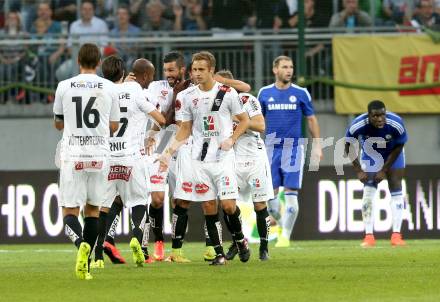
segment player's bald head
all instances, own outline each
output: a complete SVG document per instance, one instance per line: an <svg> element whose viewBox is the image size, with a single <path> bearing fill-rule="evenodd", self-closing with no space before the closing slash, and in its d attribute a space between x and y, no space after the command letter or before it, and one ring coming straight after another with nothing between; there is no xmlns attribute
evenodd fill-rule
<svg viewBox="0 0 440 302"><path fill-rule="evenodd" d="M132 71L135 75L136 77L140 76L144 76L146 74L154 74L155 70L154 66L149 60L142 58L135 60L132 67Z"/></svg>

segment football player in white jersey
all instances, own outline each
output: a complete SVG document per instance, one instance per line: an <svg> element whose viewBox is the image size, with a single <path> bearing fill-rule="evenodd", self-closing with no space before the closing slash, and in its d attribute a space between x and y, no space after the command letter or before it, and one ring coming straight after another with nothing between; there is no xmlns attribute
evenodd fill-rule
<svg viewBox="0 0 440 302"><path fill-rule="evenodd" d="M191 150L194 183L189 186L194 192L193 201L202 202L208 232L217 255L211 265L225 265L225 259L221 239L221 225L218 219L217 197L221 200L222 209L226 212L239 249L239 256L241 261L246 262L250 256L250 251L246 240L243 235L241 226L240 211L235 201L238 196L237 183L234 168L234 156L233 145L240 135L244 133L249 124L249 119L246 113L242 110L237 93L234 89L214 81L215 59L210 52L201 52L193 55L192 62L192 73L196 80L198 85L188 90L181 101L182 123L175 137L175 142L159 156L160 167L162 171L167 169L172 155L177 149L192 133L193 139ZM238 118L237 128L233 131L232 117ZM172 256L178 256L181 250L173 250Z"/></svg>
<svg viewBox="0 0 440 302"><path fill-rule="evenodd" d="M108 168L108 159L110 154L109 141L110 133L118 129L120 116L117 92L113 83L96 75L96 70L101 60L100 51L96 45L86 43L79 49L78 60L80 71L79 75L59 83L56 91L53 111L55 116L55 127L59 130L64 130L61 145L60 179L59 177L60 193L59 204L62 208L66 234L78 248L76 263L76 276L80 279L92 279L89 270L89 261L91 252L95 245L98 234L98 224L99 208L102 204L107 184ZM78 218L81 206L84 206L84 228L83 230Z"/></svg>
<svg viewBox="0 0 440 302"><path fill-rule="evenodd" d="M250 119L250 123L249 127L243 135L239 137L234 146L236 161L236 170L239 192L239 200L244 202L251 200L254 204L254 208L256 215L257 228L260 238L259 259L263 261L268 260L268 237L270 229L270 220L266 202L273 198L273 191L271 173L264 142L260 136L265 130L265 122L259 101L252 95L248 93L239 93L240 100L244 110L246 111ZM232 260L238 252L237 246L234 242L230 247L226 255L226 260ZM216 73L223 77L233 79L232 73L228 70L223 70ZM229 228L229 221L225 219L226 226Z"/></svg>
<svg viewBox="0 0 440 302"><path fill-rule="evenodd" d="M119 221L119 215L123 206L122 201L118 196L114 201L107 215L106 231L106 235L103 247L104 251L114 264L125 263L125 259L121 255L119 251L116 247L114 239L117 225ZM143 90L144 99L151 104L151 101L144 93L145 88L153 81L155 69L151 62L142 58L137 60L133 63L132 70L132 77L135 81L129 81L130 85L138 83ZM145 129L148 119L146 115L143 113L136 115L134 125L136 125L136 130L132 130L136 132L138 148L145 159L146 156L144 148L144 143ZM144 237L142 241L142 248L146 262L150 262L154 259L148 255L147 243L148 245L149 224L149 220L147 215L146 224L144 231ZM153 111L152 116L160 126L164 125L164 120ZM147 172L145 183L144 190L149 192L149 177ZM102 259L102 252L98 251L99 253L96 254L95 259ZM104 219L100 220L100 225L104 225Z"/></svg>
<svg viewBox="0 0 440 302"><path fill-rule="evenodd" d="M173 191L174 203L180 205L173 208L172 227L172 248L176 250L182 247L187 227L188 220L187 211L190 205L194 193L191 187L193 182L191 162L191 148L192 138L190 137L187 144L182 145L177 152L175 167L175 181L172 187L172 174L171 170L168 177L170 188ZM191 80L182 81L174 87L173 102L166 115L167 121L171 120L175 121L177 127L180 126L182 118L181 102L187 90L198 82L191 75L191 63L188 68ZM216 73L214 79L218 82L230 86L238 91L243 91L247 92L251 90L251 86L243 81L224 77ZM205 261L214 261L216 254L206 230L206 223L204 227L205 232L206 248L203 257ZM187 258L183 257L182 252L176 253L172 256L167 259L174 262L188 262ZM173 164L171 161L170 170Z"/></svg>
<svg viewBox="0 0 440 302"><path fill-rule="evenodd" d="M161 261L164 260L164 242L163 229L165 188L167 181L168 173L159 173L159 163L154 161L160 153L155 153L148 163L148 169L150 174L151 202L149 207L150 223L154 236L155 243L154 256L155 260ZM179 82L183 80L185 73L185 67L183 55L178 52L173 51L166 54L163 59L164 80L156 81L151 82L148 87L148 96L157 107L163 113L167 112L170 108L173 98L173 87ZM147 138L147 149L150 150L152 145L158 146L165 144L162 139L167 131L164 129L157 133L161 128L154 127L147 133L151 134ZM176 173L173 169L172 173ZM171 127L175 127L173 124Z"/></svg>
<svg viewBox="0 0 440 302"><path fill-rule="evenodd" d="M145 188L145 183L147 171L139 146L139 127L140 115L152 117L158 124L165 124L165 119L145 97L140 84L134 81L123 83L124 67L124 61L116 56L109 56L102 62L102 73L105 78L117 84L116 88L118 92L120 111L120 128L110 139L110 171L108 177L108 186L103 205L100 211L100 221L105 222L111 206L118 193L124 206L131 209L131 217L133 237L129 243L133 253L133 259L137 266L142 266L148 256L148 251L141 248L145 226L148 220L148 214L146 206L149 193ZM104 267L103 255L101 247L100 254L95 253L95 266L100 268ZM102 246L104 240L106 225L104 224L101 229L97 245ZM154 68L150 61L143 59L147 70L151 72Z"/></svg>

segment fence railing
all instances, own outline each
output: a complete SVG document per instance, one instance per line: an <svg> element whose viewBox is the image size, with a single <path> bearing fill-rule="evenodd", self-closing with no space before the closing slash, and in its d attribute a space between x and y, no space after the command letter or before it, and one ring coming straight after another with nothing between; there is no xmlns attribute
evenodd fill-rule
<svg viewBox="0 0 440 302"><path fill-rule="evenodd" d="M153 36L127 37L108 37L105 43L118 51L127 64L128 68L135 59L142 57L149 59L156 67L156 79L162 78L162 59L164 54L171 50L179 50L184 54L186 61L190 62L191 55L195 52L202 50L210 50L217 58L217 69L230 69L235 77L251 84L254 92L258 92L260 88L273 82L272 62L275 57L282 54L291 57L296 62L300 59L297 52L298 36L294 30L277 34L262 32L249 34L242 32L203 32L196 36L170 36L170 33L157 34ZM53 99L53 93L59 81L75 75L78 70L75 56L81 43L85 40L84 36L78 37L70 36L68 42L64 37L11 39L7 37L0 39L0 55L3 59L8 57L7 63L0 64L0 104L39 103L50 103ZM306 41L306 65L305 78L327 77L333 78L331 38L336 34L347 33L345 29L338 32L324 30L307 32ZM333 87L317 82L308 87L319 111L333 111ZM370 28L366 32L381 32L381 29ZM103 47L104 52L108 52L109 48ZM93 40L93 36L86 39ZM70 51L63 51L64 47Z"/></svg>

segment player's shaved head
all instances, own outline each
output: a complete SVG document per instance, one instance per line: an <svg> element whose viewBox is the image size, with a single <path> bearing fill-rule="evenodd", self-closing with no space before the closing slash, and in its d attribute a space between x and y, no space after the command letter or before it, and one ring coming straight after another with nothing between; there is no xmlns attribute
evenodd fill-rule
<svg viewBox="0 0 440 302"><path fill-rule="evenodd" d="M132 71L134 74L136 78L136 80L143 88L147 88L149 84L153 79L155 71L155 68L153 64L148 60L144 58L140 58L140 59L135 60L132 66Z"/></svg>
<svg viewBox="0 0 440 302"><path fill-rule="evenodd" d="M154 73L155 69L153 64L148 60L143 58L142 58L135 60L132 67L132 71L135 75L136 77L141 76L142 76L147 73Z"/></svg>

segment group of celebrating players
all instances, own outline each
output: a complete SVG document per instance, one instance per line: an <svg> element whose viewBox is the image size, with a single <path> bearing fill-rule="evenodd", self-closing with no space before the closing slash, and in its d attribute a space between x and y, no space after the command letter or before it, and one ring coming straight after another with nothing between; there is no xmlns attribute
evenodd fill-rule
<svg viewBox="0 0 440 302"><path fill-rule="evenodd" d="M269 260L268 239L272 216L281 228L275 247L288 247L298 212L298 191L301 187L305 154L301 126L305 115L311 135L318 141L312 151L312 157L322 158L319 127L308 90L292 84L293 62L289 57L281 56L274 59L273 66L276 82L261 89L257 98L250 94L250 85L234 78L227 69L215 73L216 60L210 52L200 52L193 54L187 80L184 58L179 52L168 52L163 59L164 80L153 81L155 68L151 62L143 58L136 60L127 76L123 60L117 56L110 56L101 61L99 49L95 44L84 44L78 53L79 75L59 83L55 95L54 112L56 129L64 130L58 153L60 195L59 204L62 208L66 234L78 248L75 271L79 279L91 279L90 267L104 268L103 253L107 254L113 263L125 263L115 244L115 232L121 210L124 206L131 209L132 234L130 244L134 263L138 266L155 261L190 262L181 252L188 222L187 211L193 201L201 204L205 217L206 250L203 258L213 265L223 265L237 255L242 263L250 259L250 249L242 231L242 224L236 200L253 201L260 241L259 260ZM400 211L392 214L400 219L393 231L395 245L404 245L400 233L403 199L400 185L404 169L403 146L406 141L406 132L400 118L386 111L383 102L375 101L370 103L367 114L357 118L349 128L347 136L364 140L374 136L384 137L387 146L380 153L385 160L384 170L370 171L362 165L367 160L374 161L370 153L362 154L362 161L353 156L353 164L360 180L365 183L363 212L366 225L366 233L363 246L374 246L372 214L374 193L378 183L387 176L392 194ZM172 253L165 259L163 223L166 186L169 186L172 206ZM222 245L222 225L219 220L219 204L223 212L224 222L234 240L225 254ZM283 217L277 196L279 186L284 186L286 203ZM155 236L154 252L150 256L148 249L150 228ZM77 220L83 207L84 226ZM166 129L173 132L172 138L167 140ZM102 78L95 73L101 64ZM346 152L350 157L350 144L347 140ZM266 142L259 135L266 134Z"/></svg>

